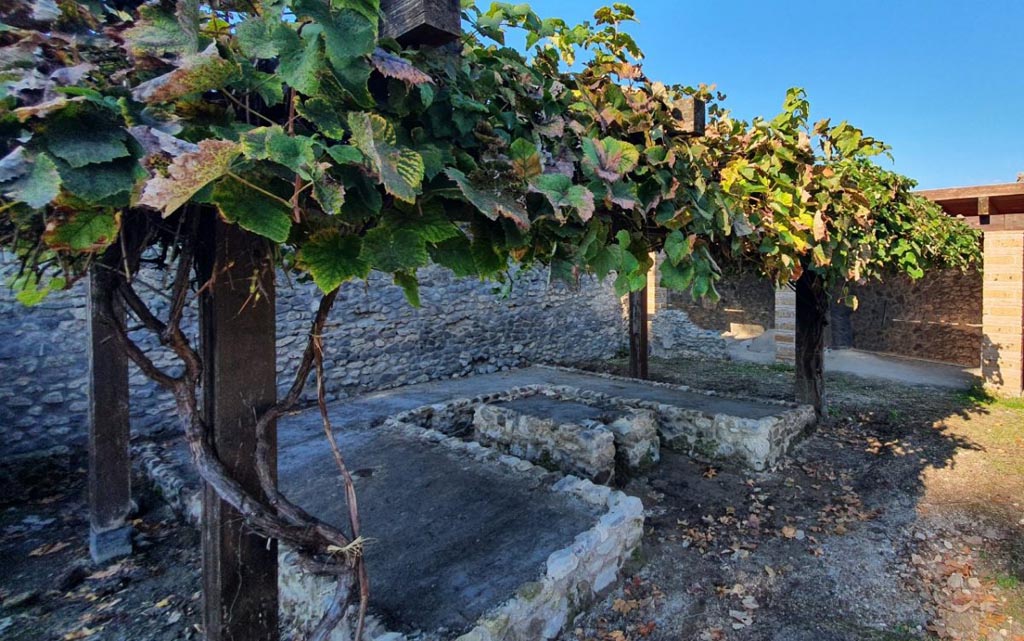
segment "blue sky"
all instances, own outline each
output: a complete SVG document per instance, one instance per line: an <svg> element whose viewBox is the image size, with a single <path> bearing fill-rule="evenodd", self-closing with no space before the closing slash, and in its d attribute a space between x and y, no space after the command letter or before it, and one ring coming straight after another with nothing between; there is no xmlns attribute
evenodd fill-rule
<svg viewBox="0 0 1024 641"><path fill-rule="evenodd" d="M922 188L1013 182L1024 169L1024 0L641 0L633 0L640 23L629 28L647 55L645 69L650 77L672 83L713 83L728 96L726 104L740 118L775 114L788 87L801 86L807 90L815 118L845 119L892 146L896 170L918 180ZM592 17L593 10L611 0L535 0L530 3L542 17L558 16L574 22Z"/></svg>

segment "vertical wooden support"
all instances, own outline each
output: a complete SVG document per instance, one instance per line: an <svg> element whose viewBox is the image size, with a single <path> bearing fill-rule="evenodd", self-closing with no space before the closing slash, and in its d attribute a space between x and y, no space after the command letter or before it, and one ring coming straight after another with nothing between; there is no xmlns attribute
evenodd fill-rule
<svg viewBox="0 0 1024 641"><path fill-rule="evenodd" d="M632 378L647 379L649 375L648 318L648 291L646 287L640 291L630 292L628 297L629 321L629 336L630 352L629 373Z"/></svg>
<svg viewBox="0 0 1024 641"><path fill-rule="evenodd" d="M114 328L109 325L101 312L105 302L111 300L114 311L124 321L124 309L114 291L119 252L112 248L90 270L88 292L89 356L89 428L88 451L89 466L88 489L90 531L89 542L91 558L98 564L132 552L131 527L128 523L131 506L131 482L128 358L113 340Z"/></svg>
<svg viewBox="0 0 1024 641"><path fill-rule="evenodd" d="M255 414L273 404L276 398L275 317L274 274L266 241L210 216L202 235L209 244L200 251L199 272L203 279L213 278L200 300L204 416L213 429L213 445L220 459L249 492L261 493L255 463ZM277 542L255 535L244 526L240 514L219 499L212 487L205 487L203 495L202 552L204 599L204 623L207 641L277 641L278 636Z"/></svg>

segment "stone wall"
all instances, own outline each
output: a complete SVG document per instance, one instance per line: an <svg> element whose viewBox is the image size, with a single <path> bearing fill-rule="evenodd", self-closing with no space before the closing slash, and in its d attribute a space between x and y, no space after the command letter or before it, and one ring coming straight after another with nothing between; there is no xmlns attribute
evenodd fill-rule
<svg viewBox="0 0 1024 641"><path fill-rule="evenodd" d="M546 270L519 273L508 297L498 296L492 284L456 278L441 269L421 269L421 309L413 309L387 275L372 274L368 283L350 283L342 288L328 328L325 360L330 401L362 392L447 377L490 372L536 362L564 363L610 357L625 348L626 333L620 302L609 285L586 279L578 292L548 281ZM52 297L36 308L24 309L5 287L0 293L0 329L5 339L0 345L0 458L79 446L85 443L87 400L87 355L84 283ZM279 383L285 387L304 346L303 339L318 304L311 285L280 281L278 288L278 337ZM133 429L142 434L177 429L172 400L134 371L131 378ZM158 364L171 365L172 357L153 350ZM160 290L160 282L152 277L153 289Z"/></svg>
<svg viewBox="0 0 1024 641"><path fill-rule="evenodd" d="M728 274L715 285L721 297L717 303L693 301L688 292L668 292L668 308L686 311L690 320L702 329L726 331L730 330L732 325L757 325L766 330L774 329L775 305L774 288L769 281L754 274Z"/></svg>
<svg viewBox="0 0 1024 641"><path fill-rule="evenodd" d="M979 367L982 338L982 276L977 270L965 274L953 270L931 272L917 282L904 276L890 276L882 282L852 288L859 301L858 309L850 315L853 345L857 349L890 353L975 367Z"/></svg>

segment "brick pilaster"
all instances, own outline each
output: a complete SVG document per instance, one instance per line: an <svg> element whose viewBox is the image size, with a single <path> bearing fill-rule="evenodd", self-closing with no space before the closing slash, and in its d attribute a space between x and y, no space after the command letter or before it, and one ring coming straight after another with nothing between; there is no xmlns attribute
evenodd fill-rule
<svg viewBox="0 0 1024 641"><path fill-rule="evenodd" d="M776 289L775 296L775 340L776 354L775 359L777 363L795 364L796 301L795 291L787 285Z"/></svg>
<svg viewBox="0 0 1024 641"><path fill-rule="evenodd" d="M1024 391L1024 231L987 231L984 240L983 313L983 331L981 365L986 387L1001 395L1019 397Z"/></svg>

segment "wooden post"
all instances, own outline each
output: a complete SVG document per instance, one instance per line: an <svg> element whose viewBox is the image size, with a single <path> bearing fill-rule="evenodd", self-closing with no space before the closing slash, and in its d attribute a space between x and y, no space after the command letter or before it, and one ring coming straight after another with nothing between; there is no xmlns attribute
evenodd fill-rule
<svg viewBox="0 0 1024 641"><path fill-rule="evenodd" d="M647 379L649 374L648 341L648 327L647 286L641 290L629 293L629 331L630 357L629 373L632 378Z"/></svg>
<svg viewBox="0 0 1024 641"><path fill-rule="evenodd" d="M267 242L210 215L201 236L209 244L200 250L197 265L202 279L214 278L200 298L200 325L203 362L203 412L213 431L213 445L225 466L248 491L261 495L255 464L255 415L276 402L275 312L274 274ZM206 486L203 495L202 546L205 633L207 641L277 641L278 635L277 542L257 536L245 527L239 514Z"/></svg>
<svg viewBox="0 0 1024 641"><path fill-rule="evenodd" d="M102 311L105 302L111 299L114 312L124 322L124 309L114 291L120 253L112 248L90 270L88 285L89 367L88 413L89 427L88 449L89 547L92 560L98 564L132 553L132 529L128 522L131 506L131 481L128 358L113 339L115 329L107 323Z"/></svg>
<svg viewBox="0 0 1024 641"><path fill-rule="evenodd" d="M461 9L459 0L382 0L381 7L384 18L382 25L382 36L394 38L404 45L411 46L425 45L440 46L456 40L462 35L461 26Z"/></svg>

